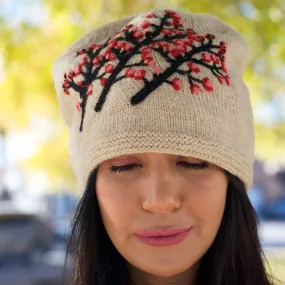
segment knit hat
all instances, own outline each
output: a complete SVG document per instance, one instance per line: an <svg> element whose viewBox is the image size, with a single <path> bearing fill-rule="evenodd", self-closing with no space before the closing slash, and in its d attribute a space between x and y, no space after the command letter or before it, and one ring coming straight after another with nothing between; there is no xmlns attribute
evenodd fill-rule
<svg viewBox="0 0 285 285"><path fill-rule="evenodd" d="M53 74L59 104L62 116L70 131L70 152L73 168L77 177L79 191L84 191L90 172L103 161L120 155L149 152L156 152L195 157L217 165L237 176L244 182L246 190L251 188L254 157L254 134L252 109L248 89L244 83L242 77L246 64L248 53L247 45L244 40L238 33L215 17L207 14L193 14L171 10L152 10L152 11L122 19L102 26L88 33L71 45L63 55L54 63Z"/></svg>

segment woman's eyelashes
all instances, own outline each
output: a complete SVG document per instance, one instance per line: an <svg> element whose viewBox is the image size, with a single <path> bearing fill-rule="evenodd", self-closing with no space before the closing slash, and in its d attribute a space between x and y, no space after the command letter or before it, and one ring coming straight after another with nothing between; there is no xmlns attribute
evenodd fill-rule
<svg viewBox="0 0 285 285"><path fill-rule="evenodd" d="M138 164L127 164L129 165L117 166L112 166L109 170L109 172L114 173L118 173L123 172L132 171L136 168L140 168L143 167L142 165ZM208 164L207 162L197 163L190 163L183 161L179 161L181 162L177 162L177 166L179 164L181 167L194 170L202 170L208 168Z"/></svg>

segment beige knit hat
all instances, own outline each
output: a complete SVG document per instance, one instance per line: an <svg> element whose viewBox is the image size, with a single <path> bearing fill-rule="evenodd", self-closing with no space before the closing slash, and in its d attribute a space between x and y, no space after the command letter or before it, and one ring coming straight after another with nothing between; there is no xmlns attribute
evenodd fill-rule
<svg viewBox="0 0 285 285"><path fill-rule="evenodd" d="M85 35L70 46L67 50L56 62L53 69L53 76L62 116L70 131L70 151L73 167L77 177L79 190L84 191L90 172L103 161L124 154L151 152L157 152L196 157L218 165L241 179L245 184L246 190L250 188L252 181L254 154L254 134L252 109L248 90L242 79L248 55L247 45L240 35L216 17L204 14L192 14L170 10L153 10L146 13L122 19L100 27Z"/></svg>

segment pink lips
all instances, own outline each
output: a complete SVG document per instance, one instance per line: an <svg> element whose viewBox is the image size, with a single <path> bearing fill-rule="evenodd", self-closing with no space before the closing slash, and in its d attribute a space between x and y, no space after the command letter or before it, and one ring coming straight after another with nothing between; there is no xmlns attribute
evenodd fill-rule
<svg viewBox="0 0 285 285"><path fill-rule="evenodd" d="M136 236L140 239L139 240L146 244L156 246L168 246L180 243L181 242L187 237L191 228L184 229L178 229L159 230L153 231L140 231L136 232Z"/></svg>

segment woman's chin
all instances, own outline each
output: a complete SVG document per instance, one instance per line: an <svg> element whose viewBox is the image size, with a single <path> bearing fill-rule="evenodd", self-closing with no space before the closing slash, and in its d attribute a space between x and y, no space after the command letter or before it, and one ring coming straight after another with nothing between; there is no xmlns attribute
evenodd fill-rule
<svg viewBox="0 0 285 285"><path fill-rule="evenodd" d="M181 261L182 260L178 261L175 259L159 259L157 260L153 259L149 262L146 262L146 263L142 265L142 264L131 265L131 267L135 266L138 269L148 274L159 277L168 277L175 276L181 274L191 268L193 264L186 263L188 264L182 264Z"/></svg>

